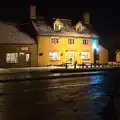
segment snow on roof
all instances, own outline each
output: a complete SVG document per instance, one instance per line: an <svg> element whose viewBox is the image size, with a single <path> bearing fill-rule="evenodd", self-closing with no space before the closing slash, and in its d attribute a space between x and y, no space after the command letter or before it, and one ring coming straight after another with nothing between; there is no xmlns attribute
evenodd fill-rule
<svg viewBox="0 0 120 120"><path fill-rule="evenodd" d="M19 44L34 44L35 42L31 37L26 34L21 32L15 27L11 25L6 24L2 22L0 22L0 43L4 43Z"/></svg>
<svg viewBox="0 0 120 120"><path fill-rule="evenodd" d="M70 37L68 36L73 37L92 37L97 38L99 37L95 34L90 26L86 26L85 24L85 29L86 27L85 31L80 33L76 32L75 28L72 26L71 21L66 20L62 19L62 21L60 18L60 20L63 24L63 25L62 29L58 32L54 31L54 29L52 27L45 23L45 21L43 20L34 21L32 22L36 30L39 35L54 35L58 36L57 35L62 36L66 36ZM88 29L91 28L90 30Z"/></svg>

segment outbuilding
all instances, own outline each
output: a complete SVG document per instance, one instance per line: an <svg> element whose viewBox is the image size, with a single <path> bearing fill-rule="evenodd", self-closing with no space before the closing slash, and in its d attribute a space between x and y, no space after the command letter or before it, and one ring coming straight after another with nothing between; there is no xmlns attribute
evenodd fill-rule
<svg viewBox="0 0 120 120"><path fill-rule="evenodd" d="M35 40L26 34L21 32L13 25L7 24L3 22L0 22L0 67L4 68L23 67L32 67L37 66L37 43L36 45Z"/></svg>

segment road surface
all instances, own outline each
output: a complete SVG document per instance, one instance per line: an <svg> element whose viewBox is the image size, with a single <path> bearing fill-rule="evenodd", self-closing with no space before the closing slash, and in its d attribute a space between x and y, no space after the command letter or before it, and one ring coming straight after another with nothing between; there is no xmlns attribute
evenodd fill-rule
<svg viewBox="0 0 120 120"><path fill-rule="evenodd" d="M103 75L78 77L72 77L64 78L50 79L42 80L42 79L34 81L30 80L31 81L24 81L12 82L0 83L0 120L117 120L119 116L118 114L119 112L119 96L116 97L116 84L112 78L111 80L111 76L107 74Z"/></svg>

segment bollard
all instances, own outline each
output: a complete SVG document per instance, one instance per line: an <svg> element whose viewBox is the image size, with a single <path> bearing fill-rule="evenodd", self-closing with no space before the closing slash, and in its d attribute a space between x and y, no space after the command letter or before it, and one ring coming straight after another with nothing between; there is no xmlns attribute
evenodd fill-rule
<svg viewBox="0 0 120 120"><path fill-rule="evenodd" d="M91 64L91 69L92 67L92 62Z"/></svg>
<svg viewBox="0 0 120 120"><path fill-rule="evenodd" d="M77 63L76 59L74 63L74 68L76 68Z"/></svg>
<svg viewBox="0 0 120 120"><path fill-rule="evenodd" d="M76 68L76 64L74 64L74 68Z"/></svg>
<svg viewBox="0 0 120 120"><path fill-rule="evenodd" d="M67 70L67 64L66 62L65 67Z"/></svg>

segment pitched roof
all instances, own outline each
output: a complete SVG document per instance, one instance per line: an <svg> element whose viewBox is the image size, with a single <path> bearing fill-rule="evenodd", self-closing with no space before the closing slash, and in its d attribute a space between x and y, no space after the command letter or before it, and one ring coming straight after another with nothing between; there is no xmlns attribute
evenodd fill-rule
<svg viewBox="0 0 120 120"><path fill-rule="evenodd" d="M96 37L99 38L99 36L93 28L91 24L87 24L83 21L80 21L81 25L82 23L83 29L83 30L78 33L82 34L86 34L85 33L91 34L92 37Z"/></svg>
<svg viewBox="0 0 120 120"><path fill-rule="evenodd" d="M34 44L35 42L31 37L26 34L21 32L13 25L6 24L2 22L0 22L0 43L5 43L20 44Z"/></svg>
<svg viewBox="0 0 120 120"><path fill-rule="evenodd" d="M63 26L59 32L57 31L58 32L54 31L54 30L52 26L46 23L47 22L43 19L40 19L32 21L34 27L39 35L50 35L63 36L78 37L97 37L98 39L98 36L92 28L91 26L86 24L82 22L83 25L86 29L82 32L78 33L72 25L72 24L71 20L65 19L59 19L63 24Z"/></svg>

